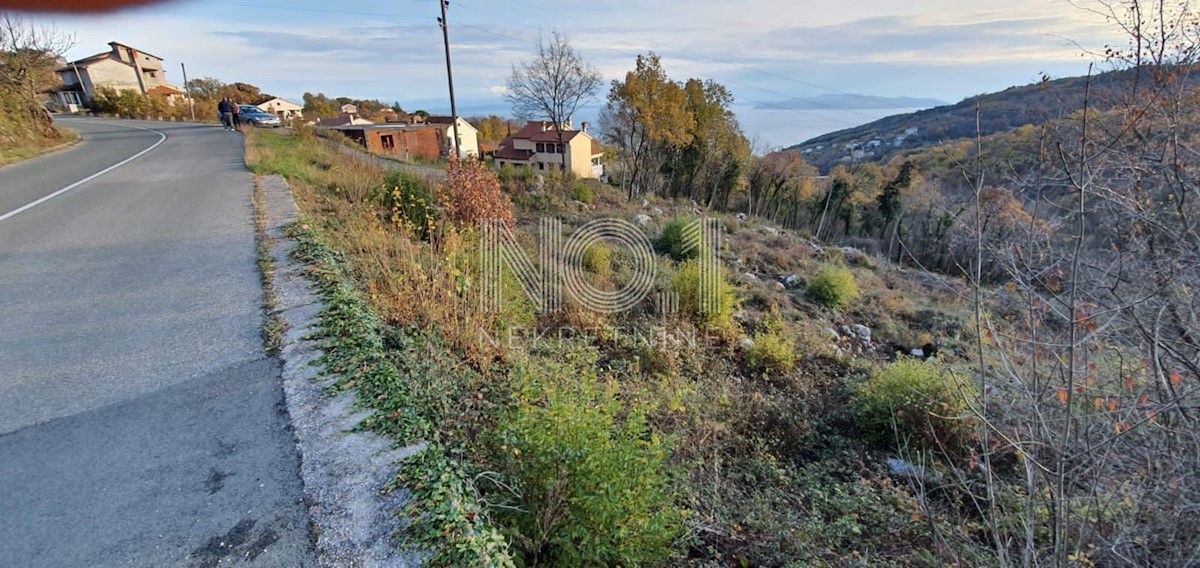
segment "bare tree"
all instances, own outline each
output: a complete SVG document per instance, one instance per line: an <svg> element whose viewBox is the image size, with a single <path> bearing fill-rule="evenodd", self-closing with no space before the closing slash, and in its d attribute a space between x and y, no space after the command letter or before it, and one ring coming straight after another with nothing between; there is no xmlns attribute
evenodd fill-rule
<svg viewBox="0 0 1200 568"><path fill-rule="evenodd" d="M593 99L596 91L602 83L602 76L594 66L584 60L579 52L572 47L566 35L555 30L550 39L540 38L533 59L514 66L507 84L506 98L512 105L517 116L526 119L542 118L554 124L564 170L568 167L563 127L570 122L580 107Z"/></svg>
<svg viewBox="0 0 1200 568"><path fill-rule="evenodd" d="M73 35L63 33L51 25L38 25L17 15L0 11L0 119L20 125L27 125L23 129L40 137L51 137L54 132L47 114L38 102L38 91L54 81L53 71L57 65L57 58L76 43Z"/></svg>

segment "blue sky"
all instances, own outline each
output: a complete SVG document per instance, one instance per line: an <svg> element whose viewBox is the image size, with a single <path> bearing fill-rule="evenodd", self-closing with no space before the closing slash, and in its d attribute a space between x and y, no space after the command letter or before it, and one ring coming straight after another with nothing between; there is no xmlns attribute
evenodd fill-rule
<svg viewBox="0 0 1200 568"><path fill-rule="evenodd" d="M924 0L912 3L878 0L839 2L803 0L657 0L648 3L619 0L453 0L449 11L460 115L473 109L503 111L502 90L512 64L528 57L539 35L556 29L567 33L575 46L611 80L623 76L637 54L653 50L661 55L673 78L710 77L730 87L741 106L833 92L937 98L948 102L1036 80L1042 72L1055 76L1083 74L1090 59L1081 54L1121 40L1102 19L1063 0ZM171 1L105 16L37 16L77 35L78 45L67 56L81 57L105 50L107 42L117 40L165 58L170 81L181 84L179 62L187 63L189 77L207 76L256 84L272 94L298 99L304 91L399 102L407 109L448 110L437 0L363 0L340 3L310 0Z"/></svg>

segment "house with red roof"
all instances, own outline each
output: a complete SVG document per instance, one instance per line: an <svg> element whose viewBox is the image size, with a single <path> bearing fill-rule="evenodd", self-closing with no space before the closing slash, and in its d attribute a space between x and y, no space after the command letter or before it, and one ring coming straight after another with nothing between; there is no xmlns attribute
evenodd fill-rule
<svg viewBox="0 0 1200 568"><path fill-rule="evenodd" d="M495 154L495 165L502 167L527 167L539 172L562 171L564 155L566 159L566 169L581 178L597 178L603 175L603 166L601 162L603 150L598 142L587 132L588 125L585 121L579 130L573 129L570 124L556 125L544 121L529 123L518 131L503 140ZM560 127L562 132L562 143L558 142Z"/></svg>

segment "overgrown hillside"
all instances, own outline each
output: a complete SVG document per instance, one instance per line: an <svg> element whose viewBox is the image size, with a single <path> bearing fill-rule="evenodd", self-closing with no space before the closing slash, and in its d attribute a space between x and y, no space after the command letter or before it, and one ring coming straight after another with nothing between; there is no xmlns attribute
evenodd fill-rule
<svg viewBox="0 0 1200 568"><path fill-rule="evenodd" d="M58 79L52 70L57 66L55 58L69 46L70 38L59 33L51 27L41 27L18 16L0 11L0 165L38 155L73 138L73 134L55 128L50 117L42 107L38 92L57 83Z"/></svg>
<svg viewBox="0 0 1200 568"><path fill-rule="evenodd" d="M1061 119L1083 108L1089 81L1088 77L1070 77L1011 87L1002 91L970 97L956 104L936 107L912 113L886 117L867 124L822 135L786 149L800 152L824 173L839 163L854 161L885 162L894 156L937 145L975 137L977 133L985 136L1012 131L1025 125L1039 125L1052 120ZM1151 70L1124 69L1096 75L1090 79L1090 106L1098 110L1107 110L1128 103L1125 97L1138 81L1150 81ZM855 158L855 150L862 150L863 154ZM879 146L872 145L871 140L879 140Z"/></svg>
<svg viewBox="0 0 1200 568"><path fill-rule="evenodd" d="M879 450L895 446L887 415L900 392L873 391L878 381L919 381L931 396L942 397L972 336L960 284L880 264L852 249L829 248L759 222L717 215L728 240L719 257L725 274L720 308L708 314L688 304L698 286L697 262L677 240L693 206L683 201L631 204L611 188L589 182L550 181L536 192L532 177L506 176L503 194L491 174L469 165L451 167L450 186L435 190L412 178L352 162L315 140L255 131L249 153L257 171L285 173L295 184L307 221L303 235L318 271L345 274L332 293L335 313L327 314L332 371L344 373L343 388L356 388L380 411L371 423L406 444L425 439L434 448L399 480L425 498L423 512L436 511L435 531L413 533L441 550L435 564L464 565L512 554L520 565L807 565L872 560L872 565L907 565L939 554L922 507L954 507L953 503L922 504ZM665 314L649 301L628 312L605 315L571 302L560 312L538 313L508 274L499 312L480 310L476 216L505 210L510 195L516 233L532 255L539 218L549 214L564 219L566 233L594 219L647 215L646 236L657 241L655 290L680 293L680 311ZM615 290L633 278L628 250L613 243L589 247L582 268L590 285ZM938 348L939 359L896 361L897 352ZM476 519L486 520L503 540L481 545ZM445 490L479 496L446 510ZM365 324L378 347L349 346ZM427 484L448 471L457 490ZM965 542L954 544L961 555L975 554ZM960 427L947 421L944 432L957 437Z"/></svg>

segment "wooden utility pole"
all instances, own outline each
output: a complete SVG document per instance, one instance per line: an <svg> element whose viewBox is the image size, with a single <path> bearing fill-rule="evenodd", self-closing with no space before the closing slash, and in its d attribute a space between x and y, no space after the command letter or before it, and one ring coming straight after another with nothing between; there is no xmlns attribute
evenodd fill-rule
<svg viewBox="0 0 1200 568"><path fill-rule="evenodd" d="M456 109L449 40L448 35L447 9L450 0L440 0L441 16L438 21L443 33L451 109L454 159L461 158L458 126L457 123L458 117Z"/></svg>
<svg viewBox="0 0 1200 568"><path fill-rule="evenodd" d="M185 90L190 109L192 123L196 121L194 105L194 101L191 94L187 76L185 64L181 61L181 67Z"/></svg>

